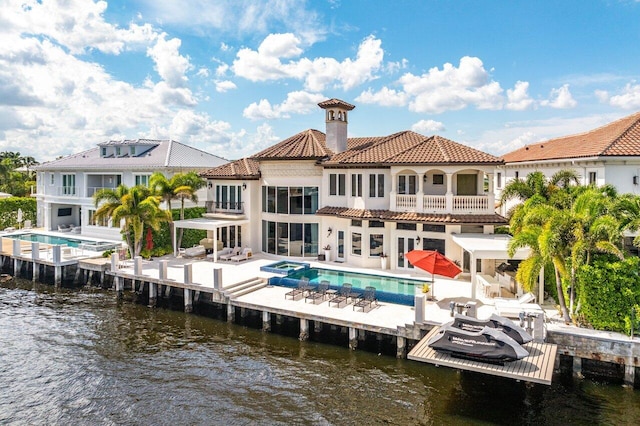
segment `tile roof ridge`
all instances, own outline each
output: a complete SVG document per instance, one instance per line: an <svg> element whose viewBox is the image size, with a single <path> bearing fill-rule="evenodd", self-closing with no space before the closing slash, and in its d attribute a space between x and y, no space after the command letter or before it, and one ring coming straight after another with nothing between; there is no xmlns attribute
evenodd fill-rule
<svg viewBox="0 0 640 426"><path fill-rule="evenodd" d="M168 167L168 166L170 162L171 155L173 148L173 140L169 138L168 143L167 152L165 158L164 167Z"/></svg>
<svg viewBox="0 0 640 426"><path fill-rule="evenodd" d="M630 118L636 116L634 121L630 125L626 126L624 130L607 146L600 152L600 156L604 154L615 145L627 134L635 127L639 125L640 121L640 112L635 113L616 121L619 121Z"/></svg>
<svg viewBox="0 0 640 426"><path fill-rule="evenodd" d="M449 156L447 151L444 147L444 140L449 140L438 135L434 135L430 137L434 140L436 146L440 151L444 158L446 162L450 162L451 161L451 157Z"/></svg>

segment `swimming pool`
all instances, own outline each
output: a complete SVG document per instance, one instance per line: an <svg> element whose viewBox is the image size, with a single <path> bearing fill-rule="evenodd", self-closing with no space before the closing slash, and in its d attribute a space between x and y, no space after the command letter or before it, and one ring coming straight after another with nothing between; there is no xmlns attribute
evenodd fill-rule
<svg viewBox="0 0 640 426"><path fill-rule="evenodd" d="M261 272L262 271L287 275L296 270L301 269L307 269L311 266L308 263L296 262L284 260L278 262L260 267Z"/></svg>
<svg viewBox="0 0 640 426"><path fill-rule="evenodd" d="M62 245L95 251L101 251L115 248L121 244L115 243L80 239L56 236L52 235L35 233L34 231L29 233L15 234L5 235L6 238L16 239L24 241L37 242L53 245Z"/></svg>
<svg viewBox="0 0 640 426"><path fill-rule="evenodd" d="M270 284L295 288L302 277L307 277L312 285L318 285L322 280L327 280L330 284L330 288L337 290L345 283L351 283L355 292L364 292L365 287L370 286L376 288L376 296L378 300L393 303L413 306L416 285L420 287L428 281L370 274L346 271L318 268L311 268L292 271L286 277L274 277L270 279Z"/></svg>

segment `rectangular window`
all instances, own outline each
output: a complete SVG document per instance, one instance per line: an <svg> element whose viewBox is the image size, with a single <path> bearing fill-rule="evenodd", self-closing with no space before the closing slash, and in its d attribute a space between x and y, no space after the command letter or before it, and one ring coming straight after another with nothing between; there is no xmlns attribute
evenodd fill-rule
<svg viewBox="0 0 640 426"><path fill-rule="evenodd" d="M362 220L351 220L351 226L357 227L361 227L362 225Z"/></svg>
<svg viewBox="0 0 640 426"><path fill-rule="evenodd" d="M50 175L50 185L55 185L55 173L52 172Z"/></svg>
<svg viewBox="0 0 640 426"><path fill-rule="evenodd" d="M330 174L329 177L329 195L333 195L333 196L337 195L337 175L335 174Z"/></svg>
<svg viewBox="0 0 640 426"><path fill-rule="evenodd" d="M351 195L354 197L361 197L362 195L362 174L352 174L351 177Z"/></svg>
<svg viewBox="0 0 640 426"><path fill-rule="evenodd" d="M344 174L338 174L338 195L341 196L345 196L346 194L346 175Z"/></svg>
<svg viewBox="0 0 640 426"><path fill-rule="evenodd" d="M398 175L398 183L397 194L404 194L415 195L417 191L417 175Z"/></svg>
<svg viewBox="0 0 640 426"><path fill-rule="evenodd" d="M352 254L355 255L361 255L361 243L362 238L361 237L361 233L352 233Z"/></svg>
<svg viewBox="0 0 640 426"><path fill-rule="evenodd" d="M278 241L277 250L277 255L287 256L289 253L289 236L288 232L289 224L287 223L277 223L277 243Z"/></svg>
<svg viewBox="0 0 640 426"><path fill-rule="evenodd" d="M62 177L63 193L62 191L63 195L76 195L75 176L74 174L63 174Z"/></svg>
<svg viewBox="0 0 640 426"><path fill-rule="evenodd" d="M131 156L135 156L136 152L136 147L134 146L130 146L130 154Z"/></svg>
<svg viewBox="0 0 640 426"><path fill-rule="evenodd" d="M446 255L445 250L445 240L439 239L422 238L423 247L422 248L423 250L438 251L441 255Z"/></svg>
<svg viewBox="0 0 640 426"><path fill-rule="evenodd" d="M380 221L371 220L367 223L369 224L369 228L383 228L384 226L384 222Z"/></svg>
<svg viewBox="0 0 640 426"><path fill-rule="evenodd" d="M444 175L442 174L434 174L433 177L433 185L443 185L444 183Z"/></svg>
<svg viewBox="0 0 640 426"><path fill-rule="evenodd" d="M496 175L496 186L497 188L501 188L502 183L501 182L501 172L498 172Z"/></svg>
<svg viewBox="0 0 640 426"><path fill-rule="evenodd" d="M144 186L148 186L149 179L149 175L135 175L135 184L136 186L140 185Z"/></svg>
<svg viewBox="0 0 640 426"><path fill-rule="evenodd" d="M408 230L415 231L417 228L415 223L405 223L399 222L397 223L396 224L396 228L399 230Z"/></svg>
<svg viewBox="0 0 640 426"><path fill-rule="evenodd" d="M589 185L595 185L597 181L597 172L588 172L588 180Z"/></svg>
<svg viewBox="0 0 640 426"><path fill-rule="evenodd" d="M299 223L290 223L289 246L289 255L297 257L303 256L304 245L303 230L303 224Z"/></svg>
<svg viewBox="0 0 640 426"><path fill-rule="evenodd" d="M289 212L291 214L303 214L303 187L290 187Z"/></svg>
<svg viewBox="0 0 640 426"><path fill-rule="evenodd" d="M70 216L72 215L72 208L68 207L70 208L59 208L58 211L58 215L59 217Z"/></svg>
<svg viewBox="0 0 640 426"><path fill-rule="evenodd" d="M462 225L461 228L461 232L462 234L469 233L476 233L481 234L485 231L483 225Z"/></svg>
<svg viewBox="0 0 640 426"><path fill-rule="evenodd" d="M446 228L445 225L444 225L443 225L423 224L423 231L426 232L431 232L444 233Z"/></svg>
<svg viewBox="0 0 640 426"><path fill-rule="evenodd" d="M515 179L518 179L519 177L519 171L515 171Z"/></svg>
<svg viewBox="0 0 640 426"><path fill-rule="evenodd" d="M304 187L304 214L315 214L318 209L318 187Z"/></svg>
<svg viewBox="0 0 640 426"><path fill-rule="evenodd" d="M380 257L383 252L383 241L384 237L383 234L370 234L370 245L369 252L370 256L375 257Z"/></svg>
<svg viewBox="0 0 640 426"><path fill-rule="evenodd" d="M101 155L102 157L106 157L107 153L107 149L106 147L102 147L101 150Z"/></svg>
<svg viewBox="0 0 640 426"><path fill-rule="evenodd" d="M115 154L116 156L120 156L121 154L121 147L116 147L115 150Z"/></svg>
<svg viewBox="0 0 640 426"><path fill-rule="evenodd" d="M267 212L271 213L275 213L276 211L276 188L271 186L267 188Z"/></svg>
<svg viewBox="0 0 640 426"><path fill-rule="evenodd" d="M373 198L375 197L379 197L381 198L385 196L384 191L384 174L369 174L369 197Z"/></svg>
<svg viewBox="0 0 640 426"><path fill-rule="evenodd" d="M277 208L276 212L280 214L288 214L288 203L289 187L277 187Z"/></svg>

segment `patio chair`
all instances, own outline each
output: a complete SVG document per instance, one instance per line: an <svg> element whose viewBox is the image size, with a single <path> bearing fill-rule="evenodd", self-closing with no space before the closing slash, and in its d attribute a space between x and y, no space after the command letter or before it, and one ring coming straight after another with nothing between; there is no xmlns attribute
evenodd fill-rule
<svg viewBox="0 0 640 426"><path fill-rule="evenodd" d="M217 260L221 260L221 256L231 254L233 251L233 249L228 247L224 247L226 248L223 248L217 252ZM214 255L213 253L206 255L207 259L208 260L214 261Z"/></svg>
<svg viewBox="0 0 640 426"><path fill-rule="evenodd" d="M518 318L519 314L524 311L529 312L543 312L542 308L538 304L534 303L536 297L530 292L524 294L517 299L495 299L495 307L498 315L509 318Z"/></svg>
<svg viewBox="0 0 640 426"><path fill-rule="evenodd" d="M377 300L375 296L376 290L373 286L369 286L365 288L364 296L357 301L353 306L354 312L357 308L361 308L363 312L367 312L377 305Z"/></svg>
<svg viewBox="0 0 640 426"><path fill-rule="evenodd" d="M243 260L247 260L252 257L252 249L250 248L244 248L240 254L232 256L229 260L239 262Z"/></svg>
<svg viewBox="0 0 640 426"><path fill-rule="evenodd" d="M230 253L222 255L219 256L219 260L223 260L226 261L230 260L233 256L236 256L240 254L242 250L241 247L236 246Z"/></svg>
<svg viewBox="0 0 640 426"><path fill-rule="evenodd" d="M348 283L344 283L341 287L337 296L330 300L329 301L329 306L336 305L336 307L341 308L352 302L354 300L360 297L360 294L352 292L352 284Z"/></svg>
<svg viewBox="0 0 640 426"><path fill-rule="evenodd" d="M309 279L306 277L302 277L297 284L297 288L285 293L285 299L298 300L302 299L311 289L309 285Z"/></svg>
<svg viewBox="0 0 640 426"><path fill-rule="evenodd" d="M185 249L183 256L184 257L188 258L201 257L206 255L206 249L201 245L197 245L197 246Z"/></svg>
<svg viewBox="0 0 640 426"><path fill-rule="evenodd" d="M316 290L311 291L305 298L305 303L309 301L309 300L314 304L320 303L325 300L330 285L329 281L323 280L318 286Z"/></svg>

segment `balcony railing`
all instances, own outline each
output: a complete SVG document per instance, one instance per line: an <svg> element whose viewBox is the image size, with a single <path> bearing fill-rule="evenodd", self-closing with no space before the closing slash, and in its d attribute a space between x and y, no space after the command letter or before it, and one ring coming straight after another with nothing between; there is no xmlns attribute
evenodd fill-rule
<svg viewBox="0 0 640 426"><path fill-rule="evenodd" d="M421 204L416 202L418 196L414 195L399 194L395 196L395 207L392 202L391 208L398 211L424 213L487 214L493 213L494 209L494 198L493 194L472 196L442 195L423 195Z"/></svg>
<svg viewBox="0 0 640 426"><path fill-rule="evenodd" d="M60 187L56 187L49 191L45 191L49 194L56 196L77 197L79 193L78 190L79 188L76 186L62 186Z"/></svg>
<svg viewBox="0 0 640 426"><path fill-rule="evenodd" d="M102 189L115 189L115 187L87 187L86 192L86 197L93 197L94 194L98 191Z"/></svg>
<svg viewBox="0 0 640 426"><path fill-rule="evenodd" d="M244 202L215 201L207 201L206 204L207 213L223 213L244 214Z"/></svg>

